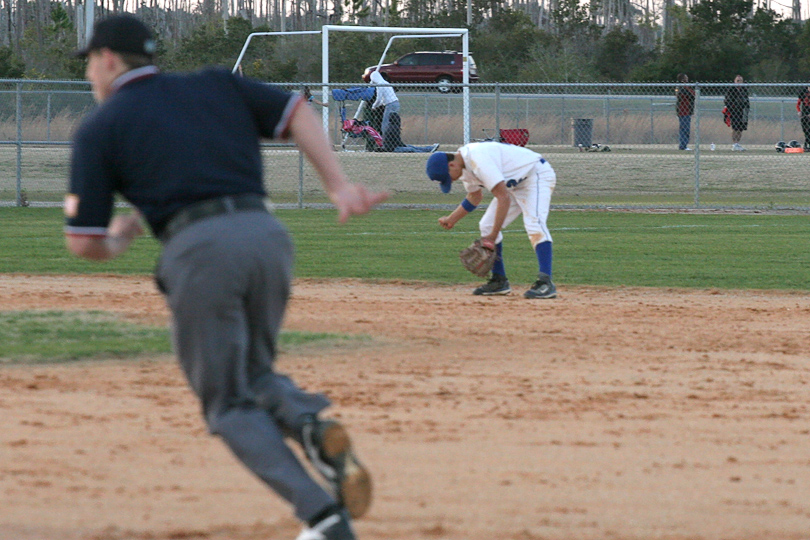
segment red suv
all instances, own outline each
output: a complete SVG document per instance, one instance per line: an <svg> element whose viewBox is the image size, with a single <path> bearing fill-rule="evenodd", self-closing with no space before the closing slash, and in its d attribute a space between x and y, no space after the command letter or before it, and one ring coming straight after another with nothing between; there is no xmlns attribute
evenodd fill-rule
<svg viewBox="0 0 810 540"><path fill-rule="evenodd" d="M380 72L385 80L392 83L438 83L438 90L443 93L450 92L452 83L461 83L463 76L463 57L462 53L451 51L443 52L415 52L404 55L390 64L384 64L380 66ZM470 54L469 59L469 83L477 83L479 79L475 62ZM376 70L376 66L369 66L365 71L362 77L365 82L370 82L370 73Z"/></svg>

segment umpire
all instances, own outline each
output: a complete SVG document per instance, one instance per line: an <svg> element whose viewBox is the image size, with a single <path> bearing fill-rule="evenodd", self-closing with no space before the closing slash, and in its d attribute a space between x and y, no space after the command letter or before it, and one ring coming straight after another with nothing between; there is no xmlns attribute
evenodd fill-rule
<svg viewBox="0 0 810 540"><path fill-rule="evenodd" d="M65 202L67 247L73 254L93 260L108 260L122 253L142 231L141 216L164 246L155 275L173 315L174 346L188 381L199 398L210 432L221 437L240 461L294 507L296 516L306 524L299 540L354 540L350 519L363 515L371 502L371 478L353 452L347 432L337 421L317 417L330 403L324 395L305 392L273 369L277 339L291 286L293 251L287 232L265 206L259 139L292 137L316 169L343 223L353 214L364 214L388 196L349 182L341 170L318 119L302 97L215 68L188 75L162 74L152 63L157 44L150 30L134 16L112 16L97 23L90 44L76 55L87 58L86 74L99 107L83 121L74 138L69 190ZM330 489L313 479L285 442L285 436L297 440ZM112 217L116 193L131 203L139 211Z"/></svg>

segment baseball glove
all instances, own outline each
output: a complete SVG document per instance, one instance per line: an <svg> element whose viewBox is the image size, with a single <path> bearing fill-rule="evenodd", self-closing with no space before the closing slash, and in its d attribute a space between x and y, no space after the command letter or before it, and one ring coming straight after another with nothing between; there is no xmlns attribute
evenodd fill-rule
<svg viewBox="0 0 810 540"><path fill-rule="evenodd" d="M497 256L494 243L491 240L477 239L468 247L460 251L459 255L461 262L465 269L477 276L482 277L486 277L492 268Z"/></svg>

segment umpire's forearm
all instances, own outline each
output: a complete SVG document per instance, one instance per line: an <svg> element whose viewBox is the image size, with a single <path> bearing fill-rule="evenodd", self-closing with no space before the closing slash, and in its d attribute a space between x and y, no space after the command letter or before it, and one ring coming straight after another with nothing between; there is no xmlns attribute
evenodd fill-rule
<svg viewBox="0 0 810 540"><path fill-rule="evenodd" d="M68 250L75 255L85 259L96 261L105 261L110 260L125 252L131 243L133 239L117 236L98 236L66 235L66 242Z"/></svg>
<svg viewBox="0 0 810 540"><path fill-rule="evenodd" d="M319 119L307 104L303 102L294 110L290 125L290 131L294 140L313 166L318 174L325 189L330 193L340 190L348 181L325 134Z"/></svg>
<svg viewBox="0 0 810 540"><path fill-rule="evenodd" d="M124 253L129 247L133 240L144 232L140 222L142 216L137 210L129 214L123 214L115 216L107 229L107 234L103 236L96 235L66 234L66 243L70 252L80 257L91 260L100 261L110 260Z"/></svg>

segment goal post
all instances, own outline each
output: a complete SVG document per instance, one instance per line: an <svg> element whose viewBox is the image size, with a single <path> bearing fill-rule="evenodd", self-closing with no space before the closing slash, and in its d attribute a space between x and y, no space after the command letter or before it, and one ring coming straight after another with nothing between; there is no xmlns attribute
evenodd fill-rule
<svg viewBox="0 0 810 540"><path fill-rule="evenodd" d="M324 25L321 30L309 31L263 32L252 33L248 36L232 71L236 72L245 54L249 44L254 37L261 36L316 34L322 34L322 93L325 103L329 103L330 90L329 67L329 32L349 32L388 33L400 38L451 37L462 37L462 55L463 61L462 72L463 144L470 143L470 123L469 60L469 31L465 28L414 28L392 27L358 26ZM324 107L322 112L323 128L328 134L330 117L330 107ZM381 57L378 68L388 50L388 45Z"/></svg>

